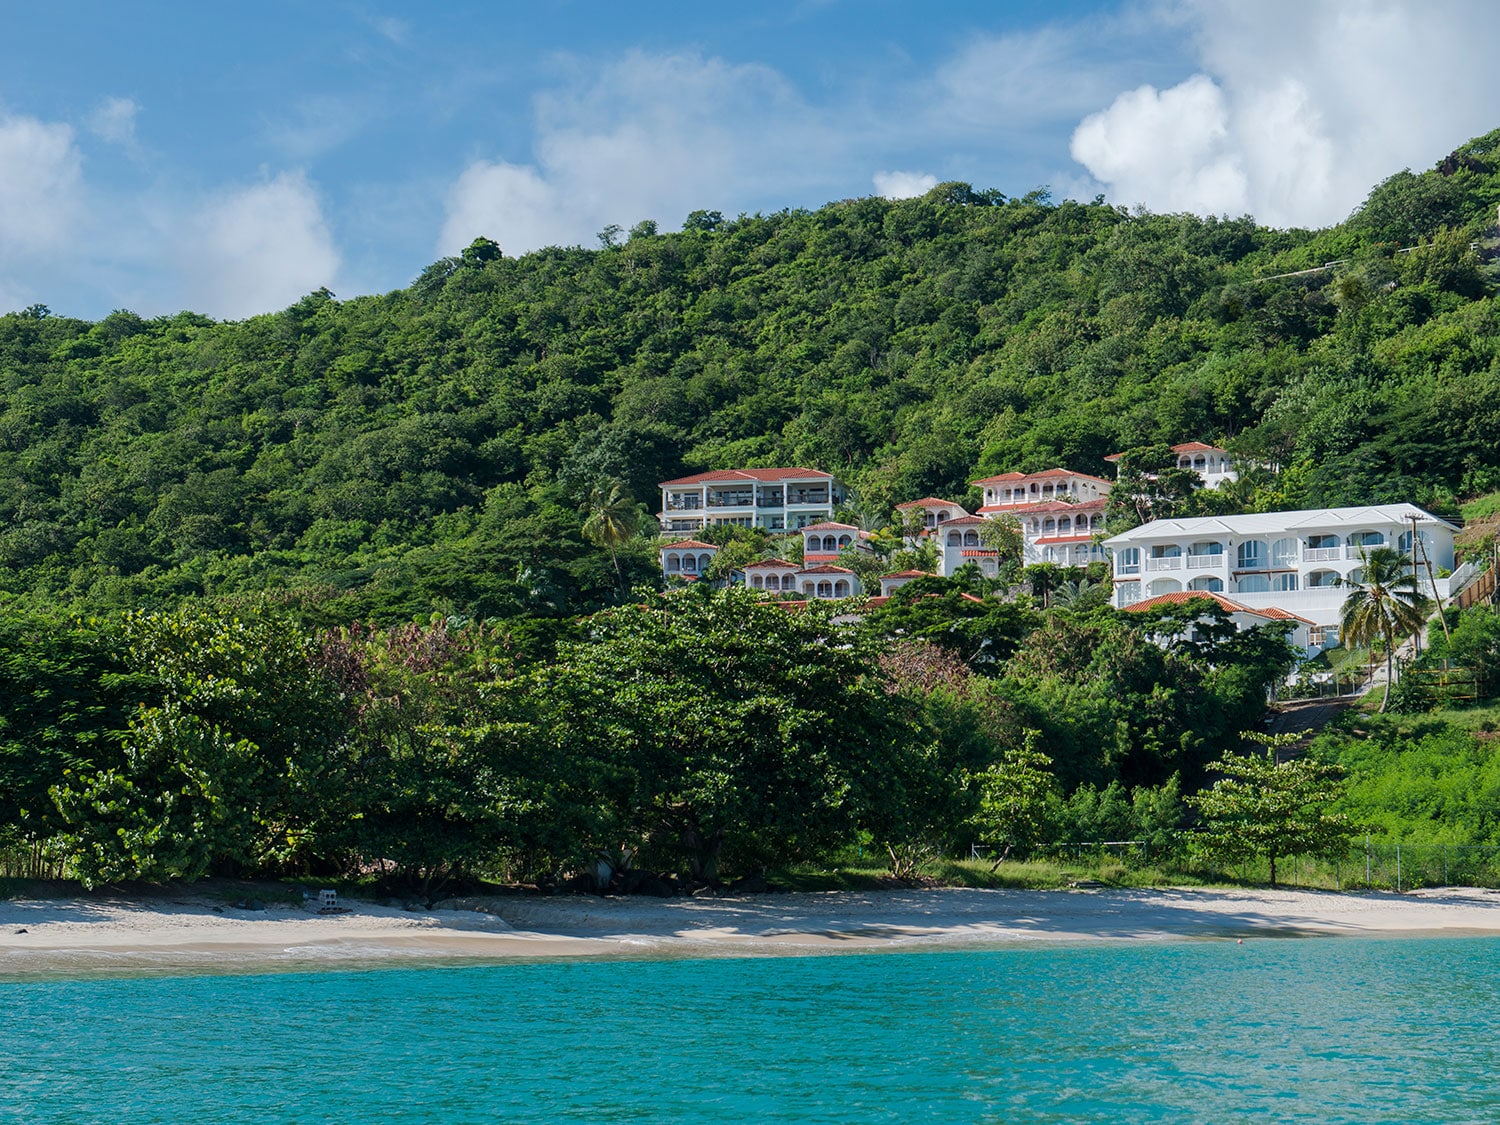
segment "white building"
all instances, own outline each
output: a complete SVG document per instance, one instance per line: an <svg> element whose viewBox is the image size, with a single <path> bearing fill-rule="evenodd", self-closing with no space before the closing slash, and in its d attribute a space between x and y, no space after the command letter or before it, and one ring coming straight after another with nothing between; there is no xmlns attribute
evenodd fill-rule
<svg viewBox="0 0 1500 1125"><path fill-rule="evenodd" d="M1224 483L1238 479L1238 474L1231 455L1221 447L1195 441L1170 446L1172 452L1177 455L1177 468L1197 472L1205 488L1215 488ZM1105 457L1106 461L1117 464L1125 454L1117 453Z"/></svg>
<svg viewBox="0 0 1500 1125"><path fill-rule="evenodd" d="M1130 612L1151 612L1171 605L1188 603L1196 599L1210 599L1226 612L1232 624L1241 632L1278 621L1288 621L1293 624L1288 639L1306 655L1313 655L1322 648L1336 642L1336 628L1316 625L1307 619L1276 607L1256 609L1234 601L1220 594L1192 591L1164 594L1125 607ZM1171 639L1198 640L1197 621Z"/></svg>
<svg viewBox="0 0 1500 1125"><path fill-rule="evenodd" d="M1052 563L1063 566L1081 567L1095 561L1107 561L1107 554L1097 538L1104 532L1106 500L1102 498L1075 503L1056 501L1029 506L1010 513L1020 520L1024 539L1024 564Z"/></svg>
<svg viewBox="0 0 1500 1125"><path fill-rule="evenodd" d="M693 581L700 577L708 568L720 548L712 544L692 539L682 539L662 546L659 551L662 563L663 575L667 578L680 578Z"/></svg>
<svg viewBox="0 0 1500 1125"><path fill-rule="evenodd" d="M859 595L863 591L857 573L849 569L831 565L798 566L785 560L768 558L750 564L743 568L745 584L749 589L778 593L799 593L809 599L841 599Z"/></svg>
<svg viewBox="0 0 1500 1125"><path fill-rule="evenodd" d="M1282 608L1319 626L1335 625L1348 590L1340 583L1360 581L1360 550L1387 545L1410 557L1414 516L1416 520L1418 576L1421 588L1432 597L1447 597L1461 577L1428 579L1427 562L1436 576L1454 568L1454 525L1410 505L1373 506L1155 521L1104 540L1112 556L1115 607L1123 608L1160 595L1189 591L1223 594L1252 609Z"/></svg>
<svg viewBox="0 0 1500 1125"><path fill-rule="evenodd" d="M727 469L702 473L661 483L662 506L658 516L663 533L691 533L714 523L761 527L774 532L797 530L814 523L831 520L836 509L844 503L847 491L830 473L803 468Z"/></svg>
<svg viewBox="0 0 1500 1125"><path fill-rule="evenodd" d="M940 525L954 519L966 517L971 514L958 504L931 497L896 505L896 511L905 515L909 513L919 513L922 518L923 530L929 532L934 530Z"/></svg>
<svg viewBox="0 0 1500 1125"><path fill-rule="evenodd" d="M1102 478L1059 468L1033 473L1012 472L969 482L983 490L984 503L978 510L979 515L991 515L1003 512L1011 512L1029 505L1058 501L1076 503L1106 499L1112 483Z"/></svg>
<svg viewBox="0 0 1500 1125"><path fill-rule="evenodd" d="M870 550L865 535L857 526L831 521L824 521L802 527L803 545L803 561L805 566L836 563L841 551L850 547L866 550Z"/></svg>

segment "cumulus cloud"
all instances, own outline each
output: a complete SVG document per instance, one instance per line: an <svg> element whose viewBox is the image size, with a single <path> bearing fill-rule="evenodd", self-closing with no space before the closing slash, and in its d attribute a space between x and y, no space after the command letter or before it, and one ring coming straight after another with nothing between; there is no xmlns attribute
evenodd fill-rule
<svg viewBox="0 0 1500 1125"><path fill-rule="evenodd" d="M61 123L47 123L28 116L0 117L0 264L11 265L16 256L63 250L81 217L81 160L72 127Z"/></svg>
<svg viewBox="0 0 1500 1125"><path fill-rule="evenodd" d="M1248 211L1271 225L1324 225L1345 218L1375 183L1404 166L1428 167L1458 143L1495 127L1494 106L1500 103L1500 71L1491 65L1486 37L1471 31L1489 25L1492 10L1481 0L1448 0L1419 7L1383 0L1346 4L1275 0L1228 4L1212 0L1188 0L1169 12L1192 36L1199 72L1166 89L1147 85L1118 94L1107 107L1084 118L1073 134L1071 151L1117 202L1167 210L1238 214Z"/></svg>
<svg viewBox="0 0 1500 1125"><path fill-rule="evenodd" d="M537 135L532 163L475 160L456 178L448 194L438 253L454 254L480 234L495 239L509 253L550 245L591 242L593 234L610 223L628 226L648 217L671 227L691 212L773 187L785 199L809 183L828 179L832 155L847 147L772 69L685 54L655 55L633 50L598 74L580 75L561 89L536 99Z"/></svg>
<svg viewBox="0 0 1500 1125"><path fill-rule="evenodd" d="M88 115L86 123L90 131L101 139L114 144L131 145L135 139L135 121L140 108L132 98L108 97Z"/></svg>
<svg viewBox="0 0 1500 1125"><path fill-rule="evenodd" d="M937 185L938 181L934 175L925 173L906 171L882 171L874 173L873 182L877 194L888 199L901 199L914 198L923 195Z"/></svg>
<svg viewBox="0 0 1500 1125"><path fill-rule="evenodd" d="M234 319L282 308L321 286L333 286L341 262L315 190L301 173L285 173L265 182L229 191L203 206L182 228L176 254L177 264L186 282L186 306L217 316Z"/></svg>

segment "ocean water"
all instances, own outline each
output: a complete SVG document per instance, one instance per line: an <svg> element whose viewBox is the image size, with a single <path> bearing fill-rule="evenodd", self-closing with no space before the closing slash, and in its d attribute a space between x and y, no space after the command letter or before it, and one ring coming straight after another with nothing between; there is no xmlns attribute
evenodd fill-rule
<svg viewBox="0 0 1500 1125"><path fill-rule="evenodd" d="M1500 938L1272 939L827 956L560 962L208 976L71 979L0 983L0 1122L707 1122L1162 1122L1167 1121L1494 1122L1500 1112Z"/></svg>

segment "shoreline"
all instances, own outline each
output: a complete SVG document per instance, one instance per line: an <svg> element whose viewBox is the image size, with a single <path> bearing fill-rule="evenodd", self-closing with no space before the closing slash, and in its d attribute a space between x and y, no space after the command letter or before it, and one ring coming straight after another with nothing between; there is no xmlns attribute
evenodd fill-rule
<svg viewBox="0 0 1500 1125"><path fill-rule="evenodd" d="M1500 935L1500 891L1454 888L1404 893L1185 888L1022 891L938 888L906 890L808 892L678 899L514 896L459 900L427 912L346 899L347 912L327 916L279 903L251 911L187 893L134 898L104 896L0 901L0 981L90 976L289 971L591 959L728 956L803 956L853 952L943 950L1158 941L1328 936L1394 937Z"/></svg>

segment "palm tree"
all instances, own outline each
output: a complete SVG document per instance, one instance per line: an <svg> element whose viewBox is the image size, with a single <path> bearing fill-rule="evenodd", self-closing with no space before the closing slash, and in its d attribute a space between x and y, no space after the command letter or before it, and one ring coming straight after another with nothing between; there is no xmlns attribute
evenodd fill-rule
<svg viewBox="0 0 1500 1125"><path fill-rule="evenodd" d="M593 486L586 503L587 515L582 526L583 535L591 541L608 549L623 593L624 581L617 553L618 549L636 535L639 528L640 510L620 480L612 480Z"/></svg>
<svg viewBox="0 0 1500 1125"><path fill-rule="evenodd" d="M1339 639L1344 645L1371 645L1377 639L1384 639L1386 647L1387 678L1380 711L1385 712L1389 698L1396 638L1413 634L1421 628L1429 612L1430 599L1420 591L1415 572L1407 568L1406 557L1389 547L1382 546L1360 552L1362 578L1357 582L1345 582L1353 587L1343 603L1340 614Z"/></svg>

